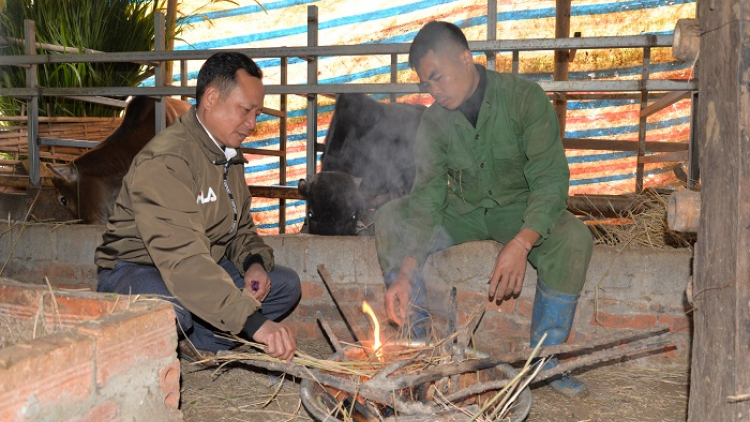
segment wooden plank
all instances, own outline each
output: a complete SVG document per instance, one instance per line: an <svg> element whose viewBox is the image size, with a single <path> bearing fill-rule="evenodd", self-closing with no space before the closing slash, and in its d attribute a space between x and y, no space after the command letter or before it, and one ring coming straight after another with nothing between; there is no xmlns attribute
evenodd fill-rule
<svg viewBox="0 0 750 422"><path fill-rule="evenodd" d="M286 155L285 151L275 150L264 149L250 148L241 148L241 152L244 154L250 154L266 156L270 156L281 157Z"/></svg>
<svg viewBox="0 0 750 422"><path fill-rule="evenodd" d="M250 185L248 186L251 196L256 197L290 199L304 199L298 191L297 187L291 186L282 186L276 185L270 186Z"/></svg>
<svg viewBox="0 0 750 422"><path fill-rule="evenodd" d="M30 184L28 176L20 176L0 175L0 186L4 186L24 188L28 188ZM41 187L53 187L51 180L47 178L41 178Z"/></svg>
<svg viewBox="0 0 750 422"><path fill-rule="evenodd" d="M750 136L750 93L747 89L750 79L750 28L745 24L750 18L745 0L698 1L696 14L704 31L701 36L699 76L700 106L698 110L698 127L701 134L699 146L701 167L701 221L694 253L692 359L688 422L720 421L725 422L747 421L750 416L750 400L734 401L730 398L750 394L750 238Z"/></svg>
<svg viewBox="0 0 750 422"><path fill-rule="evenodd" d="M665 108L681 100L688 98L692 95L692 91L673 91L675 92L670 92L658 100L648 106L641 111L641 117L648 117Z"/></svg>
<svg viewBox="0 0 750 422"><path fill-rule="evenodd" d="M654 154L646 156L639 157L638 162L643 164L652 163L679 162L686 162L688 159L688 151L680 151L676 152L671 152Z"/></svg>
<svg viewBox="0 0 750 422"><path fill-rule="evenodd" d="M563 141L564 148L569 149L601 150L612 151L638 151L638 141L598 139L565 138ZM666 152L687 151L690 145L686 142L646 142L646 151L651 152Z"/></svg>

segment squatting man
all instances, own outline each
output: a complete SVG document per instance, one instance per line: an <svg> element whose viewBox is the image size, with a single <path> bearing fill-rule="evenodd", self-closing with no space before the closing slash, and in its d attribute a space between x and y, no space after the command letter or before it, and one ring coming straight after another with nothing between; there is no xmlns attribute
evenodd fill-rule
<svg viewBox="0 0 750 422"><path fill-rule="evenodd" d="M429 318L425 304L425 283L421 270L428 254L449 246L475 240L495 240L505 245L497 256L489 283L489 300L501 301L520 294L528 261L538 270L538 276L531 326L531 343L535 347L546 332L545 345L561 344L567 340L593 248L592 234L582 222L566 210L570 175L555 113L544 91L536 82L510 74L501 74L474 63L466 38L458 27L450 23L434 21L427 24L417 34L410 48L409 63L418 75L422 89L436 100L423 114L415 143L416 179L409 195L390 202L376 212L375 225L378 257L387 288L384 300L389 317L415 339L428 336ZM551 380L550 386L569 397L586 393L586 386L573 376L562 376ZM558 365L556 358L545 363L545 370Z"/></svg>
<svg viewBox="0 0 750 422"><path fill-rule="evenodd" d="M258 234L250 210L251 200L244 176L244 158L237 150L256 125L256 120L262 109L265 95L260 67L247 56L232 52L220 52L211 56L200 69L196 89L196 105L176 123L154 137L135 158L126 176L95 258L99 271L98 291L125 294L155 294L173 302L177 317L180 336L190 340L180 342L179 353L188 360L211 358L216 352L234 347L234 342L214 335L215 331L237 334L266 345L266 352L271 356L290 361L295 353L296 343L289 327L277 321L290 312L301 297L300 279L293 270L274 264L273 251Z"/></svg>

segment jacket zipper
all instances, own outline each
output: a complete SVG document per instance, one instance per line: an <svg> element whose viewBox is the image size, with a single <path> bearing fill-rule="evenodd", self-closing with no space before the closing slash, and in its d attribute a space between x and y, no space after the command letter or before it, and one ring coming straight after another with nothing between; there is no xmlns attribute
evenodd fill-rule
<svg viewBox="0 0 750 422"><path fill-rule="evenodd" d="M230 164L228 160L224 166L223 179L223 183L226 191L229 197L233 212L233 216L232 225L229 232L230 235L233 234L237 226L238 213L236 203L233 195L228 184L228 178L227 180L228 173L228 169Z"/></svg>

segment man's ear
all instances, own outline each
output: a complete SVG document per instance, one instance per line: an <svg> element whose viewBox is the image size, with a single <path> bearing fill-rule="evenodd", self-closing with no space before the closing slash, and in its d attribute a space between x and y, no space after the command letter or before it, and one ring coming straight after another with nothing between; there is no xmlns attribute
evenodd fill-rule
<svg viewBox="0 0 750 422"><path fill-rule="evenodd" d="M461 58L466 66L473 66L474 64L473 58L472 54L470 50L464 50L461 54Z"/></svg>
<svg viewBox="0 0 750 422"><path fill-rule="evenodd" d="M219 97L219 92L215 84L212 84L207 87L201 100L201 105L206 109L210 109L215 103Z"/></svg>

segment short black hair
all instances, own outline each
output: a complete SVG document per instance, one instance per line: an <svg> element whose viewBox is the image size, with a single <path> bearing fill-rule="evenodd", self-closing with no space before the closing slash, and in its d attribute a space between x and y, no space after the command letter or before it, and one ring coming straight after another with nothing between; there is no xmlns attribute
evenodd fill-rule
<svg viewBox="0 0 750 422"><path fill-rule="evenodd" d="M209 57L201 67L197 78L196 95L196 106L200 105L200 101L208 86L215 83L223 99L236 85L236 74L238 70L242 69L251 76L262 79L262 71L254 61L246 55L235 52L218 52Z"/></svg>
<svg viewBox="0 0 750 422"><path fill-rule="evenodd" d="M431 21L424 26L416 35L410 47L409 56L409 64L412 69L415 69L423 57L430 51L437 51L443 48L451 46L464 48L469 51L469 46L465 36L459 27L449 22L437 21Z"/></svg>

